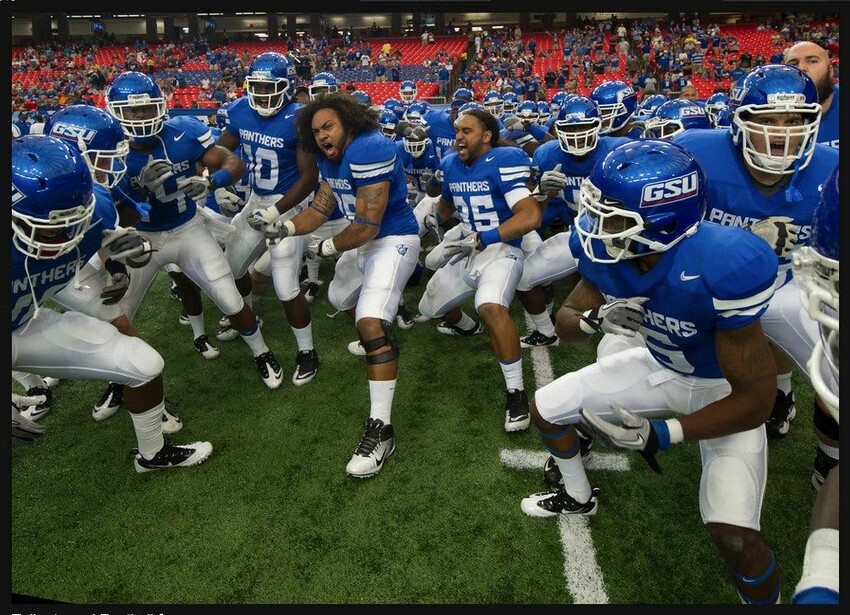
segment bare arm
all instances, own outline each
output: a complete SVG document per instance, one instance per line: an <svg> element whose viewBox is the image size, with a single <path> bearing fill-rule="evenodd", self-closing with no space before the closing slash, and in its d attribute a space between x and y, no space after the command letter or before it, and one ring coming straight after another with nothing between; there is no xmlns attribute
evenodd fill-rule
<svg viewBox="0 0 850 615"><path fill-rule="evenodd" d="M437 204L436 210L437 212L438 218L441 222L439 225L444 232L457 225L460 222L452 216L456 210L454 204L446 201L441 197Z"/></svg>
<svg viewBox="0 0 850 615"><path fill-rule="evenodd" d="M579 327L580 318L583 313L594 308L602 306L605 302L604 296L592 284L581 278L556 314L556 333L560 339L566 342L579 345L587 343L591 337Z"/></svg>
<svg viewBox="0 0 850 615"><path fill-rule="evenodd" d="M356 192L356 197L354 221L333 238L333 244L339 252L356 248L373 239L378 233L388 202L390 186L389 181L381 181L367 186L359 187Z"/></svg>
<svg viewBox="0 0 850 615"><path fill-rule="evenodd" d="M300 235L309 234L323 224L332 214L337 206L336 199L331 188L327 183L322 181L310 206L305 209L292 218L291 222L295 225L295 234Z"/></svg>
<svg viewBox="0 0 850 615"><path fill-rule="evenodd" d="M234 183L240 179L244 173L246 169L244 162L236 155L231 151L219 145L215 145L206 150L200 160L201 164L208 168L211 174L221 169L227 170L231 175Z"/></svg>
<svg viewBox="0 0 850 615"><path fill-rule="evenodd" d="M275 204L279 212L283 213L294 207L303 201L314 189L318 182L318 177L319 173L315 155L298 148L296 155L296 161L299 173L299 177L286 193Z"/></svg>
<svg viewBox="0 0 850 615"><path fill-rule="evenodd" d="M541 224L542 218L541 210L536 200L532 196L528 196L518 201L514 206L512 210L513 214L510 218L497 227L501 241L507 241L518 238L535 229Z"/></svg>
<svg viewBox="0 0 850 615"><path fill-rule="evenodd" d="M239 144L240 140L238 136L231 132L224 128L216 144L225 148L233 152Z"/></svg>
<svg viewBox="0 0 850 615"><path fill-rule="evenodd" d="M758 320L742 328L717 332L715 336L716 353L722 372L731 385L730 394L691 414L678 416L686 441L712 438L753 429L763 424L770 416L774 404L776 392L776 366L766 338Z"/></svg>

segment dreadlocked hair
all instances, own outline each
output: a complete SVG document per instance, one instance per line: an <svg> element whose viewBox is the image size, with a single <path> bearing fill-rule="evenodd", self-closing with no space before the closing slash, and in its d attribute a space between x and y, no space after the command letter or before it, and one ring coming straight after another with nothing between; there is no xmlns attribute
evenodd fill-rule
<svg viewBox="0 0 850 615"><path fill-rule="evenodd" d="M326 109L333 109L338 115L343 126L353 138L362 133L377 130L379 126L377 112L360 104L348 92L338 92L331 94L326 94L308 102L304 107L300 109L296 117L296 128L300 144L305 151L315 154L325 153L316 143L312 127L312 119L319 110Z"/></svg>

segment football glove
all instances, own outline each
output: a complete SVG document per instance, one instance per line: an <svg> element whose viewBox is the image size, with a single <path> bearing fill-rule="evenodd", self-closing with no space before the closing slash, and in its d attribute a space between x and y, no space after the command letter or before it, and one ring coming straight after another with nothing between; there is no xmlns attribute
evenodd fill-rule
<svg viewBox="0 0 850 615"><path fill-rule="evenodd" d="M506 129L510 131L525 132L527 128L526 123L521 120L518 117L511 115L504 119L504 124Z"/></svg>
<svg viewBox="0 0 850 615"><path fill-rule="evenodd" d="M308 243L307 248L308 255L312 258L320 258L333 256L339 252L334 245L332 239L324 239L320 240L314 238Z"/></svg>
<svg viewBox="0 0 850 615"><path fill-rule="evenodd" d="M210 185L209 179L205 177L196 175L191 177L184 178L177 180L177 189L186 197L195 201L199 201L206 197L209 193Z"/></svg>
<svg viewBox="0 0 850 615"><path fill-rule="evenodd" d="M275 222L281 215L275 204L268 207L254 210L247 218L248 224L255 230L262 232L267 232L267 238L272 238L268 236L267 227L274 225ZM276 231L273 236L279 238L283 238L288 235L281 235Z"/></svg>
<svg viewBox="0 0 850 615"><path fill-rule="evenodd" d="M478 233L472 233L459 239L444 241L443 247L445 262L449 264L453 264L465 257L469 258L478 252L484 250L485 246L481 241Z"/></svg>
<svg viewBox="0 0 850 615"><path fill-rule="evenodd" d="M567 176L561 172L561 162L551 170L545 171L540 178L539 186L539 190L547 193L560 191L566 186L567 180Z"/></svg>
<svg viewBox="0 0 850 615"><path fill-rule="evenodd" d="M102 248L107 248L111 259L125 264L129 267L138 268L145 266L151 259L154 251L149 242L142 237L135 228L127 228L118 226L114 229L104 229L103 234Z"/></svg>
<svg viewBox="0 0 850 615"><path fill-rule="evenodd" d="M11 417L11 428L12 436L20 440L30 441L41 435L46 431L46 427L28 419L21 415L20 408L46 403L47 400L45 395L30 396L22 396L12 392Z"/></svg>
<svg viewBox="0 0 850 615"><path fill-rule="evenodd" d="M611 408L620 421L622 425L618 426L603 419L589 409L584 408L580 410L581 421L580 426L583 432L592 436L610 448L617 450L636 451L642 455L654 472L660 474L661 470L655 455L658 450L668 450L670 446L669 430L664 420L649 420L629 412L616 403L612 403Z"/></svg>
<svg viewBox="0 0 850 615"><path fill-rule="evenodd" d="M762 220L744 228L746 228L766 241L773 249L776 255L780 258L790 258L790 253L794 249L801 227L792 223L794 219L786 216L773 216Z"/></svg>
<svg viewBox="0 0 850 615"><path fill-rule="evenodd" d="M591 334L599 331L629 337L634 337L642 324L644 316L644 310L642 306L648 299L647 297L636 297L628 299L621 299L609 302L603 305L584 312L580 317L580 326L585 333Z"/></svg>
<svg viewBox="0 0 850 615"><path fill-rule="evenodd" d="M214 199L221 209L234 214L239 212L241 208L245 205L245 201L241 198L239 196L231 186L216 188L214 192Z"/></svg>
<svg viewBox="0 0 850 615"><path fill-rule="evenodd" d="M112 283L104 288L100 295L103 305L112 305L119 302L128 291L130 282L130 277L125 273L119 273L111 274Z"/></svg>
<svg viewBox="0 0 850 615"><path fill-rule="evenodd" d="M141 178L143 187L153 192L160 188L165 181L174 175L171 164L168 160L158 159L149 162L141 171Z"/></svg>

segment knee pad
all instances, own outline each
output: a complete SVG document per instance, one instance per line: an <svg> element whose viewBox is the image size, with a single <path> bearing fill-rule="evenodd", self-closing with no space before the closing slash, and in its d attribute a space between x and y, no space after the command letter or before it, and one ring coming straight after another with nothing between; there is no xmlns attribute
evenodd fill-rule
<svg viewBox="0 0 850 615"><path fill-rule="evenodd" d="M815 428L832 440L839 441L839 423L821 407L819 403L815 400L814 404L813 421Z"/></svg>
<svg viewBox="0 0 850 615"><path fill-rule="evenodd" d="M361 343L365 351L367 352L366 361L368 365L380 364L390 362L398 359L400 353L397 339L388 321L380 320L384 332L383 336L368 341L361 338ZM377 355L371 356L368 353L384 346L389 346L390 350L384 352Z"/></svg>
<svg viewBox="0 0 850 615"><path fill-rule="evenodd" d="M759 498L760 491L752 472L742 458L726 454L719 454L706 460L701 481L700 507L704 523L720 523L758 530L761 505Z"/></svg>

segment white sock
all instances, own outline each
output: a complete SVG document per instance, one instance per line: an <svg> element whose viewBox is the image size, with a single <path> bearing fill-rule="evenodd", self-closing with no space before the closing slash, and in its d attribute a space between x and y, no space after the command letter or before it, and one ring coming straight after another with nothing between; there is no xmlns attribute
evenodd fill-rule
<svg viewBox="0 0 850 615"><path fill-rule="evenodd" d="M305 327L300 329L291 326L291 328L295 337L298 349L300 351L312 350L314 347L312 332L312 322Z"/></svg>
<svg viewBox="0 0 850 615"><path fill-rule="evenodd" d="M269 350L264 341L260 328L255 323L255 331L249 335L241 334L242 337L248 345L251 350L254 357L260 356Z"/></svg>
<svg viewBox="0 0 850 615"><path fill-rule="evenodd" d="M475 320L469 316L469 315L462 311L460 320L455 324L460 328L466 331L473 329L476 325Z"/></svg>
<svg viewBox="0 0 850 615"><path fill-rule="evenodd" d="M203 313L197 315L187 315L193 332L193 339L196 339L201 336L205 334L205 329Z"/></svg>
<svg viewBox="0 0 850 615"><path fill-rule="evenodd" d="M397 379L383 381L368 381L369 386L371 407L369 417L382 420L385 425L391 423L391 412L393 400Z"/></svg>
<svg viewBox="0 0 850 615"><path fill-rule="evenodd" d="M162 419L164 407L164 400L152 408L140 413L130 413L137 439L138 448L143 457L148 460L152 459L156 454L164 445L164 440L162 430Z"/></svg>
<svg viewBox="0 0 850 615"><path fill-rule="evenodd" d="M573 458L567 459L563 459L559 457L554 457L556 463L563 477L565 488L568 494L580 503L584 503L588 501L591 495L592 489L586 474L580 454L576 454Z"/></svg>
<svg viewBox="0 0 850 615"><path fill-rule="evenodd" d="M242 297L244 303L250 307L253 307L254 302L255 298L252 292L247 295Z"/></svg>
<svg viewBox="0 0 850 615"><path fill-rule="evenodd" d="M792 392L792 372L782 374L777 374L777 385L778 389L782 391L786 395Z"/></svg>
<svg viewBox="0 0 850 615"><path fill-rule="evenodd" d="M35 374L14 370L12 370L12 376L24 389L28 390L34 387L48 387L41 377Z"/></svg>
<svg viewBox="0 0 850 615"><path fill-rule="evenodd" d="M539 314L529 314L536 330L537 330L542 334L551 337L555 335L555 328L552 322L548 311L545 311Z"/></svg>
<svg viewBox="0 0 850 615"><path fill-rule="evenodd" d="M307 281L313 283L317 283L319 278L318 276L320 267L321 259L311 259L309 257L305 259L306 263L307 275Z"/></svg>
<svg viewBox="0 0 850 615"><path fill-rule="evenodd" d="M522 356L510 361L499 361L499 364L503 373L507 389L524 390L522 366Z"/></svg>

